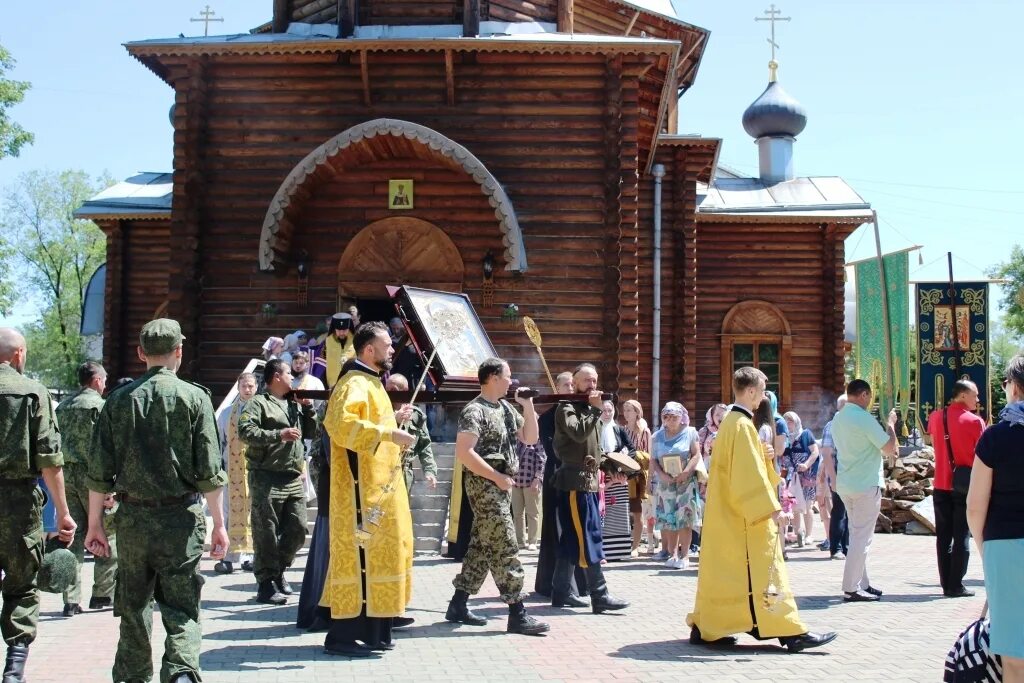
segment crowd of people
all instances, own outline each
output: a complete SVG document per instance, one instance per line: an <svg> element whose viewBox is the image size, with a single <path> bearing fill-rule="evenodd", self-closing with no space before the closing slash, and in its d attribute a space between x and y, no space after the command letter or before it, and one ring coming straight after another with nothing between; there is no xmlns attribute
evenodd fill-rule
<svg viewBox="0 0 1024 683"><path fill-rule="evenodd" d="M395 368L404 326L361 322L356 310L331 315L325 335L313 340L301 331L266 341L263 369L237 377L237 396L216 420L208 390L177 377L184 336L175 320L151 320L140 332L139 354L148 368L143 376L104 394L107 373L95 362L79 368L81 390L54 408L45 389L22 374L28 349L16 331L0 328L0 507L0 565L4 573L2 631L8 647L3 681L21 681L39 615L37 576L45 560L38 479L45 483L53 509L52 536L76 556L76 569L64 586L65 616L81 612L79 572L86 548L98 559L90 609L113 607L121 622L112 675L115 682L152 679L151 623L155 601L167 632L160 679L177 683L199 680L201 557L209 514L216 572L252 571L258 603L284 605L294 591L284 576L305 541L307 502L317 498L317 516L298 603L298 627L325 632L325 652L348 657L376 657L396 646L395 632L414 622L405 612L414 578L410 492L416 460L429 487L438 483L425 416L412 404L395 405L387 391L405 392L414 381ZM468 509L458 573L444 619L468 627L488 623L467 604L490 574L508 611L508 633L542 635L551 628L527 613L521 551L540 546L535 589L559 608L588 608L596 614L629 608L608 588L606 562L646 558L685 572L699 555L694 607L687 617L691 644L730 647L740 634L776 640L793 653L828 644L837 634L811 632L801 619L786 573L786 553L812 545L816 514L822 522L820 549L845 562L841 589L844 602L877 602L884 593L869 580L868 557L883 490L882 462L897 453L894 411L883 428L871 414L872 388L862 379L851 380L819 442L794 411L782 414L762 372L749 366L734 372L732 405L711 405L699 430L690 424L689 410L676 400L661 405L659 428L652 430L638 401L624 402L621 423L593 364L585 362L557 377L558 404L541 413L528 393L514 387L509 362L492 357L478 367L480 394L461 410L455 447ZM939 579L946 597L972 596L963 583L969 556L968 529L982 553L991 611L991 648L1001 657L1005 681L1020 681L1024 671L1024 625L1018 569L1024 558L1024 428L1024 357L1016 357L1003 380L1009 407L991 428L976 415L978 388L966 380L955 384L951 406L932 414L928 429L936 450L935 496ZM297 389L331 392L315 398L292 394Z"/></svg>

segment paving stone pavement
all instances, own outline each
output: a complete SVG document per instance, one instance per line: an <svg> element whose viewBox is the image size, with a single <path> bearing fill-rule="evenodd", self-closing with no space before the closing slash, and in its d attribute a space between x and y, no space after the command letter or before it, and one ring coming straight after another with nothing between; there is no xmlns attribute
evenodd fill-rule
<svg viewBox="0 0 1024 683"><path fill-rule="evenodd" d="M869 561L874 583L887 592L881 603L844 605L839 597L842 563L811 547L790 552L789 568L803 618L813 630L837 630L840 638L825 648L790 656L773 643L742 637L736 650L718 651L689 645L684 619L693 602L697 570L675 571L646 560L609 564L607 573L612 592L633 601L624 613L599 615L555 609L536 598L528 602L530 613L552 623L549 636L536 638L505 634L506 612L490 579L470 606L492 619L486 627L450 626L442 619L458 564L436 556L417 557L411 615L417 623L399 633L397 649L376 660L343 660L322 653L323 634L306 634L294 628L296 596L283 608L253 604L255 586L251 574L215 575L212 561L204 560L203 680L212 683L237 683L381 681L671 681L935 681L941 680L942 660L959 630L978 616L984 597L979 557L973 557L967 585L979 593L974 599L944 599L936 586L933 537L877 535ZM31 650L27 677L34 683L109 681L118 627L109 610L62 619L60 595L44 594L39 635ZM154 631L156 671L162 651L163 632L157 615ZM524 553L528 587L532 588L537 553ZM301 581L303 555L287 576L296 588ZM92 563L88 563L83 585L91 586Z"/></svg>

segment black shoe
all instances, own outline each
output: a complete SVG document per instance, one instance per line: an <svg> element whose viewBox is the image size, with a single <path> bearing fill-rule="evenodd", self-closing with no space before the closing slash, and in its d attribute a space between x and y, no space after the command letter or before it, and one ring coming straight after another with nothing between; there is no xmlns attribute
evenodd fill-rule
<svg viewBox="0 0 1024 683"><path fill-rule="evenodd" d="M801 635L785 637L779 638L780 643L792 653L800 652L804 650L822 646L827 644L834 640L838 635L834 632L830 632L822 634L815 634L809 632Z"/></svg>
<svg viewBox="0 0 1024 683"><path fill-rule="evenodd" d="M286 604L287 600L286 596L278 592L272 580L259 581L256 599L257 603L276 605L282 605Z"/></svg>
<svg viewBox="0 0 1024 683"><path fill-rule="evenodd" d="M698 628L693 626L690 633L689 639L690 645L700 645L713 648L732 647L737 646L738 640L735 636L728 636L710 641L704 640Z"/></svg>
<svg viewBox="0 0 1024 683"><path fill-rule="evenodd" d="M592 596L591 601L592 610L594 614L600 614L607 611L613 611L625 609L629 606L629 602L615 598L611 594L606 592L603 596Z"/></svg>
<svg viewBox="0 0 1024 683"><path fill-rule="evenodd" d="M187 672L182 672L170 679L170 683L195 683L196 679L191 673Z"/></svg>
<svg viewBox="0 0 1024 683"><path fill-rule="evenodd" d="M389 642L387 643L381 643L373 645L369 645L365 646L375 652L391 651L395 649L395 642Z"/></svg>
<svg viewBox="0 0 1024 683"><path fill-rule="evenodd" d="M283 574L272 581L278 592L284 595L292 595L293 591L292 587Z"/></svg>
<svg viewBox="0 0 1024 683"><path fill-rule="evenodd" d="M843 602L875 602L879 601L880 597L863 591L856 591L854 592L848 592L844 594Z"/></svg>
<svg viewBox="0 0 1024 683"><path fill-rule="evenodd" d="M341 643L325 643L324 648L324 653L329 655L342 656L354 658L366 658L375 656L376 653L370 648L355 642Z"/></svg>
<svg viewBox="0 0 1024 683"><path fill-rule="evenodd" d="M253 565L251 560L246 560L241 563L241 569L244 571L253 571Z"/></svg>
<svg viewBox="0 0 1024 683"><path fill-rule="evenodd" d="M330 623L326 620L320 617L315 617L313 623L305 630L310 633L317 632L322 632L327 631L330 627Z"/></svg>
<svg viewBox="0 0 1024 683"><path fill-rule="evenodd" d="M542 635L550 630L549 624L538 621L527 614L522 602L519 602L509 606L509 617L506 632L525 635Z"/></svg>
<svg viewBox="0 0 1024 683"><path fill-rule="evenodd" d="M406 617L400 616L392 618L392 629L396 629L405 628L411 626L415 621L415 619L411 617Z"/></svg>
<svg viewBox="0 0 1024 683"><path fill-rule="evenodd" d="M29 650L28 645L9 645L7 651L5 668L3 674L3 683L21 683L25 680L24 676L25 666Z"/></svg>
<svg viewBox="0 0 1024 683"><path fill-rule="evenodd" d="M959 590L947 592L944 592L944 596L949 598L953 598L974 597L976 593L965 588L961 587Z"/></svg>
<svg viewBox="0 0 1024 683"><path fill-rule="evenodd" d="M112 606L112 599L108 597L90 597L89 608L91 610L101 610Z"/></svg>
<svg viewBox="0 0 1024 683"><path fill-rule="evenodd" d="M559 608L566 607L581 608L590 606L589 602L577 596L570 593L569 595L562 597L556 595L552 597L552 606Z"/></svg>
<svg viewBox="0 0 1024 683"><path fill-rule="evenodd" d="M870 586L863 591L869 594L880 598L883 594L882 590Z"/></svg>
<svg viewBox="0 0 1024 683"><path fill-rule="evenodd" d="M214 569L215 573L220 574L231 574L234 570L233 563L228 561L221 560L214 565Z"/></svg>
<svg viewBox="0 0 1024 683"><path fill-rule="evenodd" d="M476 626L482 626L487 623L487 619L470 611L467 606L468 594L464 591L460 590L456 590L455 594L451 600L445 615L445 619L450 622Z"/></svg>
<svg viewBox="0 0 1024 683"><path fill-rule="evenodd" d="M68 604L65 604L63 610L63 617L71 617L78 614L80 614L84 611L78 603L72 603Z"/></svg>

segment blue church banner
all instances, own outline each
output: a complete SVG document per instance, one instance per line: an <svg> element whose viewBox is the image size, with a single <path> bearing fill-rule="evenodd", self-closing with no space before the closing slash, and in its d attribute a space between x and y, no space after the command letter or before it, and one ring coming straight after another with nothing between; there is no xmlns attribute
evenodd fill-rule
<svg viewBox="0 0 1024 683"><path fill-rule="evenodd" d="M949 282L916 284L918 343L917 402L922 432L931 412L948 404L953 384L960 378L970 379L979 387L980 397L979 414L988 421L991 401L988 364L989 332L987 319L989 286L987 282L954 282L955 300L950 297ZM959 345L960 376L956 375L956 353Z"/></svg>

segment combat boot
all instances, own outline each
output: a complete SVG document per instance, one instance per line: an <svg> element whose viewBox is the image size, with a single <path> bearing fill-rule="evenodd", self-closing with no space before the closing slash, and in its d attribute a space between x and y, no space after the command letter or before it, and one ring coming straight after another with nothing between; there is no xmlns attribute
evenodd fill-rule
<svg viewBox="0 0 1024 683"><path fill-rule="evenodd" d="M526 613L525 607L521 601L516 603L509 605L509 615L507 627L507 632L525 635L540 635L550 630L549 624L538 621Z"/></svg>
<svg viewBox="0 0 1024 683"><path fill-rule="evenodd" d="M266 580L258 582L258 590L256 600L259 603L275 605L284 605L287 601L287 597L277 591L272 580Z"/></svg>
<svg viewBox="0 0 1024 683"><path fill-rule="evenodd" d="M629 606L629 602L612 597L608 589L601 565L597 564L586 567L588 585L590 586L591 607L594 614L600 614L607 611L614 611L624 609Z"/></svg>
<svg viewBox="0 0 1024 683"><path fill-rule="evenodd" d="M286 596L293 594L293 590L289 582L285 578L283 574L273 580L274 586L278 592Z"/></svg>
<svg viewBox="0 0 1024 683"><path fill-rule="evenodd" d="M563 557L558 557L555 565L552 582L552 591L551 595L553 607L587 607L590 603L575 595L572 589L572 580L575 567Z"/></svg>
<svg viewBox="0 0 1024 683"><path fill-rule="evenodd" d="M462 590L457 589L447 608L445 619L450 622L476 626L482 626L487 623L487 619L470 611L467 604L469 594Z"/></svg>
<svg viewBox="0 0 1024 683"><path fill-rule="evenodd" d="M29 650L28 645L9 645L7 651L5 667L3 674L2 683L24 683L25 667Z"/></svg>

